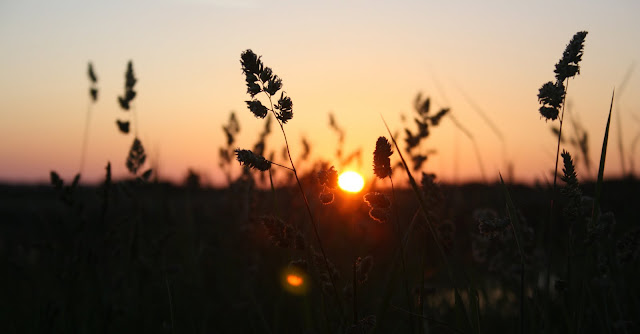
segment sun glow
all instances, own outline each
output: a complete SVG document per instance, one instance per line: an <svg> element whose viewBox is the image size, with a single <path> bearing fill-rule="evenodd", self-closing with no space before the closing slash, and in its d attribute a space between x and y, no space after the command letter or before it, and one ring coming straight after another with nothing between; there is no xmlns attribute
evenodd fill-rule
<svg viewBox="0 0 640 334"><path fill-rule="evenodd" d="M346 171L339 176L338 181L340 188L348 192L356 193L362 190L364 184L364 180L361 175L356 172L352 171Z"/></svg>

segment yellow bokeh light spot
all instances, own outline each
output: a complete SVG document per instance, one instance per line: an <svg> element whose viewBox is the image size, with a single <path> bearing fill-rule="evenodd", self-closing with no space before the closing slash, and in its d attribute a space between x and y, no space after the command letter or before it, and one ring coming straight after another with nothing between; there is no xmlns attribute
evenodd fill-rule
<svg viewBox="0 0 640 334"><path fill-rule="evenodd" d="M356 172L352 171L346 171L339 176L338 181L340 188L348 192L356 193L362 190L364 184L364 180L361 175Z"/></svg>
<svg viewBox="0 0 640 334"><path fill-rule="evenodd" d="M302 277L293 274L289 274L286 278L288 284L294 287L297 287L302 285L304 281Z"/></svg>

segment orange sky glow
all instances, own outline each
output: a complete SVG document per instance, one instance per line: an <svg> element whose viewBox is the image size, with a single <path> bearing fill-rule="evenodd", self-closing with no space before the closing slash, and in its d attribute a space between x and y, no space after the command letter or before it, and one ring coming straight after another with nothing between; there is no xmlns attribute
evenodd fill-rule
<svg viewBox="0 0 640 334"><path fill-rule="evenodd" d="M616 90L606 176L620 176L623 170L638 174L637 145L640 140L640 24L636 19L640 4L634 1L598 2L566 2L540 1L525 3L505 1L438 3L419 1L325 1L316 3L295 1L162 0L114 1L102 4L66 0L55 1L3 1L0 5L0 130L0 182L45 182L51 169L70 179L78 170L84 125L89 103L86 65L91 60L98 76L99 100L91 108L90 134L83 182L101 182L107 161L111 161L116 178L126 176L124 161L134 136L118 134L115 119L131 117L118 107L117 96L122 94L127 60L133 60L138 95L133 103L138 117L138 133L160 178L181 183L190 167L200 173L208 184L223 186L226 181L218 165L218 149L226 144L222 126L234 110L241 126L237 147L252 148L265 122L249 113L244 102L248 98L239 60L241 51L251 48L283 79L283 88L293 100L293 119L285 125L294 159L302 153L302 137L311 143L311 160L296 166L305 171L318 158L337 165L334 154L339 139L329 126L329 112L346 131L344 153L362 149L362 162L339 167L359 171L369 183L372 176L372 155L377 137L387 135L382 116L394 133L412 125L413 101L417 93L431 97L433 110L449 106L455 119L472 134L475 144L447 117L421 146L423 151L436 150L422 168L446 182L480 181L484 167L486 181L495 181L511 162L515 179L522 182L544 181L554 166L556 138L551 133L552 122L545 122L538 113L537 91L542 84L553 79L553 68L575 31L588 30L580 75L569 81L567 118L581 123L588 133L591 163L597 167L612 91ZM287 164L280 154L284 140L275 122L267 142L267 152L274 151L278 163ZM588 170L578 162L578 176L594 178L598 167ZM479 109L494 123L498 133L482 118ZM621 142L624 154L624 167L619 148ZM575 150L568 142L562 147Z"/></svg>

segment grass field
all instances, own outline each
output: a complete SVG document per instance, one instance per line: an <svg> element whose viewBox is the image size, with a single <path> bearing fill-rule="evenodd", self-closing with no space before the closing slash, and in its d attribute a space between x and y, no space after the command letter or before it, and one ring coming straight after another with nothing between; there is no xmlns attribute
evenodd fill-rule
<svg viewBox="0 0 640 334"><path fill-rule="evenodd" d="M252 218L272 213L272 194L268 191L252 191L239 185L226 189L191 189L161 184L131 186L114 183L106 214L102 188L77 188L71 204L65 204L51 187L2 186L0 257L7 274L2 275L3 296L2 301L3 331L9 332L98 332L237 333L250 332L285 333L344 332L351 320L345 295L341 313L313 279L307 279L305 293L290 292L282 281L291 261L305 258L304 252L274 247L262 225ZM450 281L421 221L410 238L405 252L412 310L424 317L410 316L399 273L389 275L397 265L392 225L373 222L360 195L338 193L331 207L312 200L312 208L320 218L320 231L328 256L340 273L339 288L351 286L350 270L355 257L371 255L375 261L366 282L358 287L358 315L378 315L384 301L388 309L376 328L380 332L411 332L412 325L430 332L465 332L466 320L457 313L452 289L457 285L469 310L468 287L477 292L479 332L518 332L518 296L517 249L508 235L488 242L481 237L473 212L485 207L505 216L504 197L500 185L472 185L442 186L446 199L442 204L454 229L449 256L456 280ZM639 184L635 179L605 182L602 207L615 213L616 226L606 241L612 248L607 276L600 275L590 253L575 254L574 261L589 263L594 267L574 272L574 284L583 290L582 319L571 321L566 292L545 289L544 227L547 217L549 189L512 185L510 191L530 231L526 243L526 332L568 332L580 323L582 333L619 332L621 325L632 334L638 309L637 244L631 262L624 262L614 246L635 230L640 216L636 206ZM566 279L566 225L557 224L552 230L552 281ZM291 203L280 217L287 222L304 223L305 212L293 187L277 190L279 208ZM409 189L397 193L402 230L407 228L418 205ZM584 185L585 193L595 190L593 184ZM309 185L310 197L317 186ZM390 297L385 298L390 280ZM418 298L421 284L423 299Z"/></svg>
<svg viewBox="0 0 640 334"><path fill-rule="evenodd" d="M128 180L112 180L111 163L106 163L104 182L93 186L79 184L80 174L73 180L64 180L53 170L50 185L32 186L0 185L0 265L7 270L0 277L0 331L6 333L632 333L640 331L639 269L640 241L638 198L640 185L633 175L617 180L604 180L612 104L605 130L596 180L584 180L576 173L575 156L588 161L586 143L577 138L561 151L564 105L569 81L578 74L586 31L575 34L555 68L555 81L543 84L538 95L541 116L556 126L557 162L547 184L526 185L508 182L464 184L440 184L436 175L426 173L423 165L429 154L422 145L443 118L453 118L448 108L432 111L429 97L417 96L413 123L399 133L380 133L372 158L338 149L333 164L291 155L285 124L294 117L292 98L284 94L282 81L251 49L241 53L241 65L247 86L247 112L265 120L265 128L252 150L235 147L240 128L233 113L223 128L228 142L219 144L220 170L227 175L228 187L216 188L205 187L197 173L191 170L183 185L169 184L155 178L139 135L134 105L136 79L131 61L126 68L124 94L118 98L121 109L134 111L116 122L120 133L135 136L125 162L131 174ZM371 163L376 179L356 193L339 189L336 167L355 157ZM283 135L285 146L279 159L265 141L268 135ZM90 64L91 98L97 100L95 75ZM345 134L332 116L330 125L341 138ZM86 152L87 126L81 155ZM306 152L313 143L302 142Z"/></svg>

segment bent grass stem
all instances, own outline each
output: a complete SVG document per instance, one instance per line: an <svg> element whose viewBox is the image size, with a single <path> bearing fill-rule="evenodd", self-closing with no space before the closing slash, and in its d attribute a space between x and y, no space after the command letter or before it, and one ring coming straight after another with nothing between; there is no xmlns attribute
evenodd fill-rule
<svg viewBox="0 0 640 334"><path fill-rule="evenodd" d="M306 210L307 210L317 243L319 247L335 294L338 304L342 307L338 297L340 296L332 275L330 265L320 238L316 223L307 198L299 178L291 155L286 133L284 130L283 124L277 116L275 112L271 96L270 94L264 91L268 98L271 107L270 111L272 112L280 127L284 139L288 157L291 164L291 169L295 177L299 189L305 203Z"/></svg>

